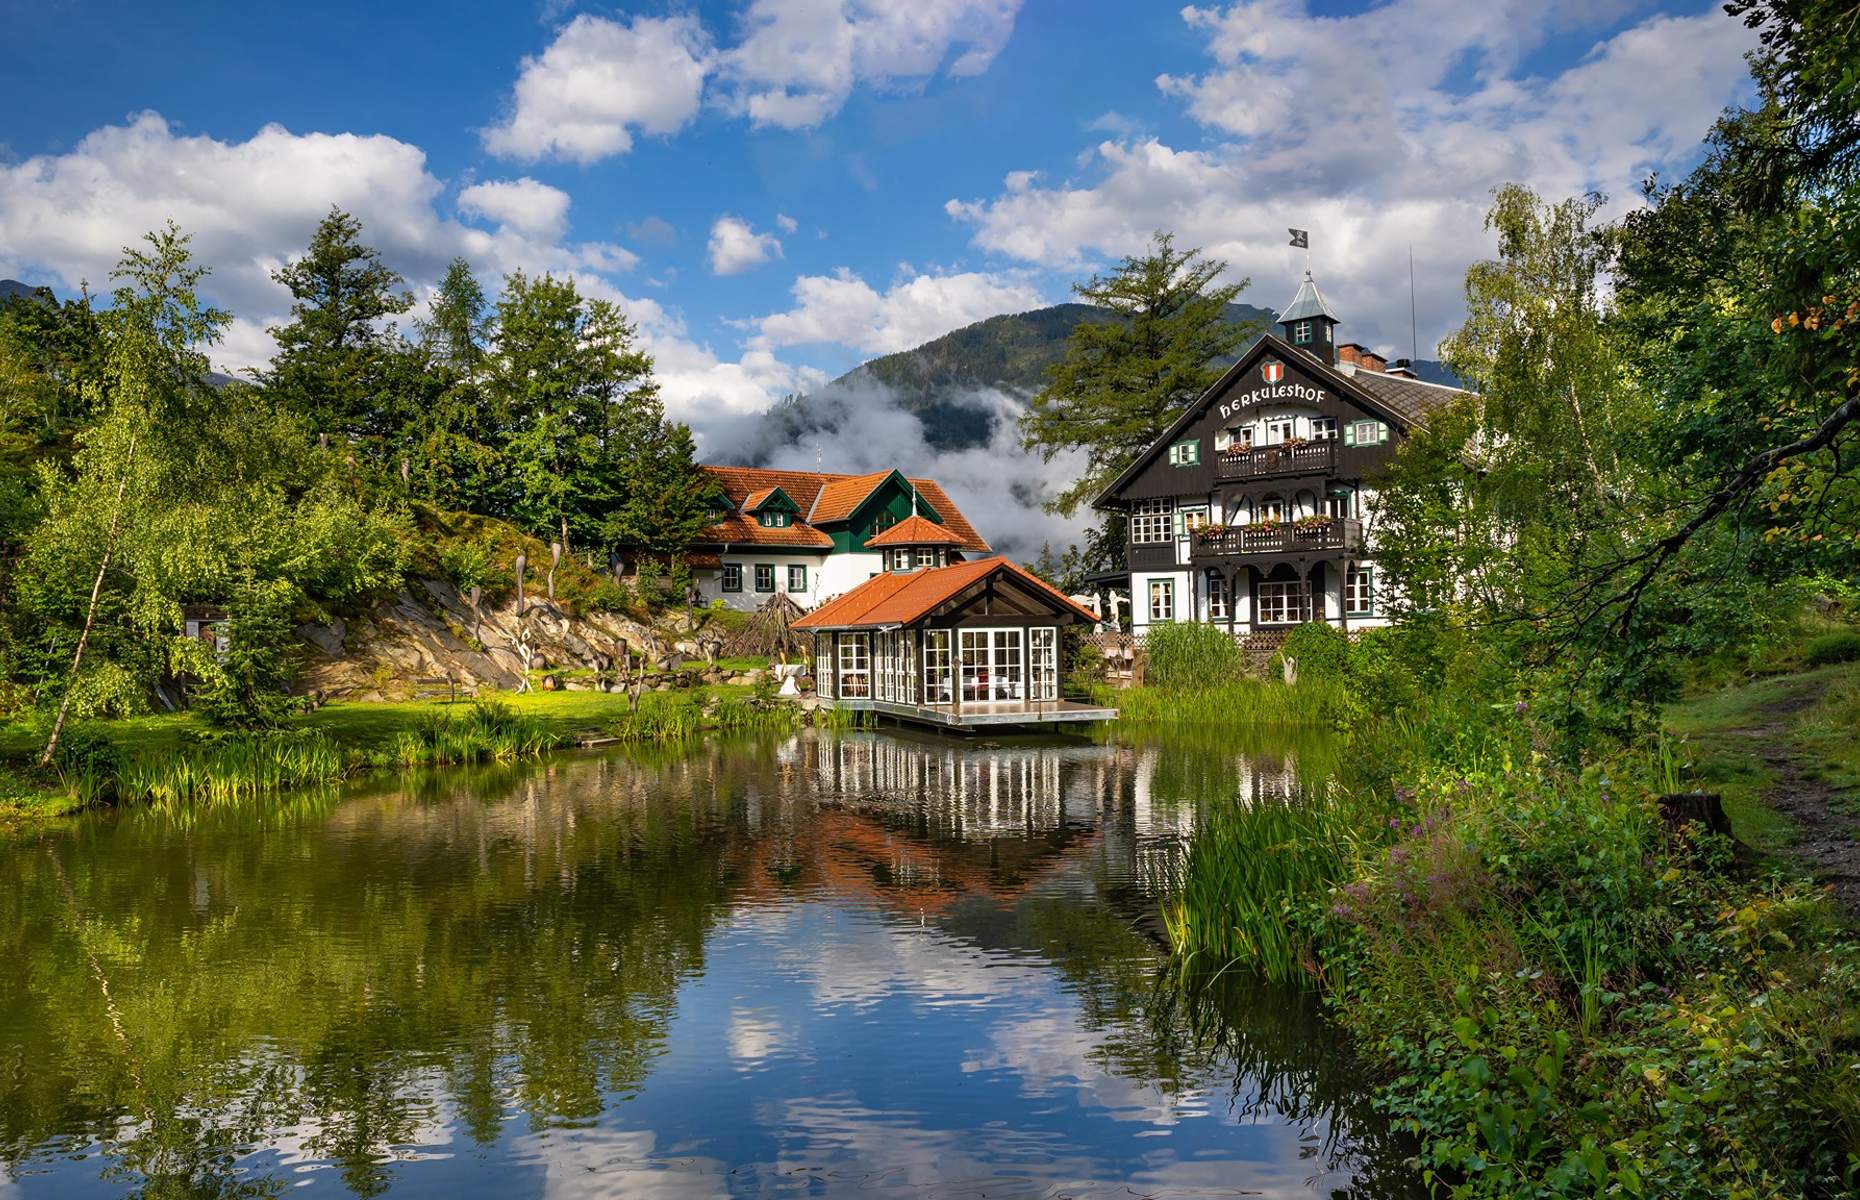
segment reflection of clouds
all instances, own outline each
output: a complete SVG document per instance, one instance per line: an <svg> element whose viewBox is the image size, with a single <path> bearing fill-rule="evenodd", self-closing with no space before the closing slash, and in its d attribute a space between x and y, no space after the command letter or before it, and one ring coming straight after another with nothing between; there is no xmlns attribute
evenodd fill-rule
<svg viewBox="0 0 1860 1200"><path fill-rule="evenodd" d="M998 1023L989 1031L992 1052L970 1055L962 1069L971 1072L1011 1072L1022 1092L1029 1097L1048 1098L1068 1095L1081 1106L1093 1108L1113 1120L1146 1122L1160 1126L1172 1126L1185 1119L1210 1115L1207 1093L1197 1087L1172 1096L1153 1083L1126 1078L1104 1070L1095 1060L1105 1043L1105 1032L1082 1029L1076 1020L1049 1013L1038 1016L1019 1016Z"/></svg>
<svg viewBox="0 0 1860 1200"><path fill-rule="evenodd" d="M978 1006L1001 1003L1015 995L1027 996L1044 989L1047 975L1038 962L982 947L950 935L932 925L906 927L862 912L841 910L823 926L817 939L795 947L784 958L784 968L809 982L815 1005L865 1007L900 994L925 1007Z"/></svg>
<svg viewBox="0 0 1860 1200"><path fill-rule="evenodd" d="M790 1034L773 1014L764 1014L738 1008L731 1012L728 1039L731 1055L740 1063L755 1065L785 1050L792 1041Z"/></svg>
<svg viewBox="0 0 1860 1200"><path fill-rule="evenodd" d="M595 1129L553 1130L546 1138L528 1137L519 1145L516 1160L540 1166L544 1175L541 1194L546 1197L625 1197L629 1200L710 1200L731 1195L726 1166L712 1159L687 1155L655 1154L657 1136L649 1130Z"/></svg>

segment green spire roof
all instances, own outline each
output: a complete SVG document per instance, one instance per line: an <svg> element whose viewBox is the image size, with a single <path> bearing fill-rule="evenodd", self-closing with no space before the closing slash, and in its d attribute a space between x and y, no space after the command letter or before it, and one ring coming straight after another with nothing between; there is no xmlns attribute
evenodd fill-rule
<svg viewBox="0 0 1860 1200"><path fill-rule="evenodd" d="M1326 318L1333 322L1340 322L1340 318L1322 296L1309 270L1307 270L1297 293L1291 303L1278 319L1281 324L1318 317Z"/></svg>

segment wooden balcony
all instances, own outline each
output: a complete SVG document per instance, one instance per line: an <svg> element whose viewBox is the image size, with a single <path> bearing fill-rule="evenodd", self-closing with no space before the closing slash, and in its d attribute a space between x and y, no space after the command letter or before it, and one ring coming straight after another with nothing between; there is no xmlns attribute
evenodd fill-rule
<svg viewBox="0 0 1860 1200"><path fill-rule="evenodd" d="M1179 565L1178 544L1174 539L1159 543L1132 543L1127 546L1128 565L1131 570L1163 570L1172 569Z"/></svg>
<svg viewBox="0 0 1860 1200"><path fill-rule="evenodd" d="M1360 551L1363 546L1361 522L1353 519L1328 518L1323 521L1301 525L1291 522L1268 526L1231 527L1217 531L1200 531L1192 543L1192 556L1195 560L1257 556L1279 556L1291 554Z"/></svg>
<svg viewBox="0 0 1860 1200"><path fill-rule="evenodd" d="M1330 474L1334 472L1336 461L1336 440L1307 442L1297 446L1279 446L1257 447L1246 453L1227 451L1217 454L1215 460L1215 478L1225 481L1237 481L1311 474Z"/></svg>

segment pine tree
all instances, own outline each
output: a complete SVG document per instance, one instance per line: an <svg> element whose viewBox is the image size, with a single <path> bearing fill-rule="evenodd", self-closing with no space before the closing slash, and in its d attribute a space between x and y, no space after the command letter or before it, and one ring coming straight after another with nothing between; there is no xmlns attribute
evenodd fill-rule
<svg viewBox="0 0 1860 1200"><path fill-rule="evenodd" d="M1127 257L1109 277L1096 277L1072 289L1081 299L1116 314L1116 321L1080 323L1072 332L1066 358L1049 370L1049 385L1033 400L1020 425L1024 446L1048 461L1065 450L1084 450L1088 466L1079 480L1048 503L1051 510L1070 516L1102 491L1217 378L1216 360L1233 354L1255 330L1227 320L1226 309L1248 281L1215 286L1228 264L1203 257L1198 249L1176 250L1171 234L1158 232L1147 254Z"/></svg>
<svg viewBox="0 0 1860 1200"><path fill-rule="evenodd" d="M337 207L317 227L305 254L272 274L293 296L292 321L270 330L280 347L264 380L269 393L304 415L316 433L351 438L393 436L405 415L390 385L391 357L406 349L387 322L412 307L412 295L401 290L402 277L382 262L378 251L360 242L361 222Z"/></svg>

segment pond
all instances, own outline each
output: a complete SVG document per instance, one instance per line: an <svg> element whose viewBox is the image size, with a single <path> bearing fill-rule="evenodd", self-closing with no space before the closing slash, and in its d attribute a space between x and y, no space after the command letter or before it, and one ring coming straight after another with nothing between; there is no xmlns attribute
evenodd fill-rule
<svg viewBox="0 0 1860 1200"><path fill-rule="evenodd" d="M1207 806L1294 788L1324 771L1323 747L1042 740L961 741L859 730L572 756L511 768L451 771L260 803L98 815L0 845L0 1196L276 1195L300 1186L321 1195L630 1196L1414 1195L1402 1144L1369 1113L1367 1080L1308 998L1234 977L1185 990L1168 970L1156 894Z"/></svg>

